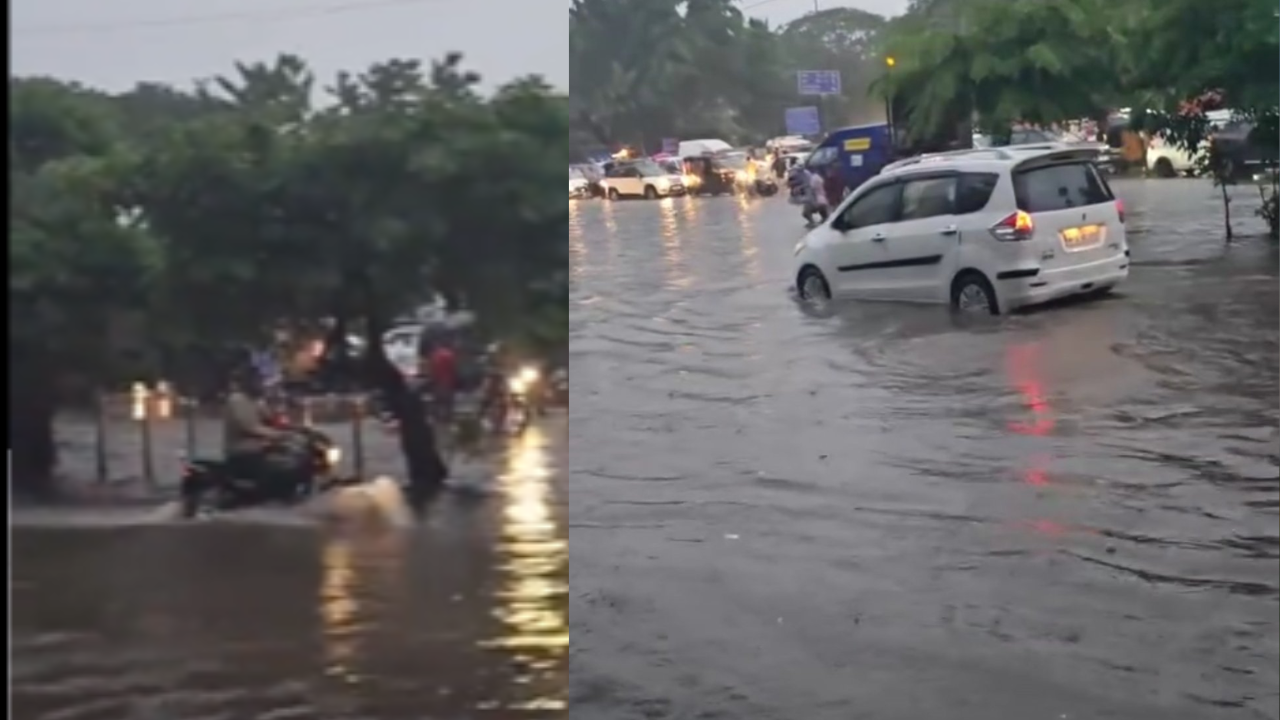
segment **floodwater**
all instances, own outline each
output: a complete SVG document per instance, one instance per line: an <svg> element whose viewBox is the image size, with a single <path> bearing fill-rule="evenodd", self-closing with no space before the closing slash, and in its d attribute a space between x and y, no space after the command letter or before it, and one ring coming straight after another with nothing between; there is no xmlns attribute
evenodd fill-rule
<svg viewBox="0 0 1280 720"><path fill-rule="evenodd" d="M395 720L563 717L567 644L565 540L561 481L566 426L562 416L530 430L489 467L462 468L466 491L444 497L421 526L405 528L372 521L333 523L289 511L261 511L205 523L163 522L153 510L107 508L18 513L12 547L12 713L21 720L246 719L279 720ZM393 464L389 456L369 460Z"/></svg>
<svg viewBox="0 0 1280 720"><path fill-rule="evenodd" d="M1259 236L1254 188L1236 189L1236 243L1225 246L1216 191L1199 181L1115 181L1128 210L1134 271L1114 298L958 325L943 308L855 303L824 319L804 315L784 295L802 220L784 200L715 199L574 203L571 213L570 632L570 709L584 720L679 718L774 720L1194 719L1280 719L1278 679L1280 441L1277 250Z"/></svg>

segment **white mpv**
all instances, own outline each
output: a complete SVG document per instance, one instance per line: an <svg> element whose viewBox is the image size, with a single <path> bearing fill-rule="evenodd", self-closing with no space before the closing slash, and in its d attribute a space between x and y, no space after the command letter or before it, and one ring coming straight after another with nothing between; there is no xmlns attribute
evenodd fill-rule
<svg viewBox="0 0 1280 720"><path fill-rule="evenodd" d="M795 247L794 288L801 299L844 297L878 300L948 303L959 310L1000 313L1070 295L1108 292L1129 275L1129 256L1122 205L1092 162L1097 152L1052 142L921 156L891 164L845 199L824 223L807 234Z"/></svg>

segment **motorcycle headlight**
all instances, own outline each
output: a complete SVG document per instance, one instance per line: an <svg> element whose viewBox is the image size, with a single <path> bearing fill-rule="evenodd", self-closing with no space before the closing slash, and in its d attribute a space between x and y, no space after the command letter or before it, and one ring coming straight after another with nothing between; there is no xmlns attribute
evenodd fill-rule
<svg viewBox="0 0 1280 720"><path fill-rule="evenodd" d="M748 173L744 171L738 171L734 174L737 181L744 182L749 179Z"/></svg>
<svg viewBox="0 0 1280 720"><path fill-rule="evenodd" d="M326 449L325 454L326 462L331 466L336 466L340 463L342 455L340 447L333 446Z"/></svg>
<svg viewBox="0 0 1280 720"><path fill-rule="evenodd" d="M507 384L509 390L512 394L517 395L523 394L526 389L526 383L523 378L517 376L508 379Z"/></svg>
<svg viewBox="0 0 1280 720"><path fill-rule="evenodd" d="M537 382L540 378L540 372L537 368L530 366L525 366L519 371L517 378L527 385Z"/></svg>

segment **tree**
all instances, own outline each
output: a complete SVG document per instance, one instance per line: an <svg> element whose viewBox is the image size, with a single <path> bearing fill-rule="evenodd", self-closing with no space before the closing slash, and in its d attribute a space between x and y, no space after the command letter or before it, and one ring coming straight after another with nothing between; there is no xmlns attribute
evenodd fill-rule
<svg viewBox="0 0 1280 720"><path fill-rule="evenodd" d="M532 334L543 346L567 339L567 323L547 320L566 313L566 209L560 189L568 130L565 101L535 79L516 81L487 99L475 91L476 76L462 69L460 56L452 55L426 69L411 60L380 63L357 76L341 75L329 91L330 105L312 105L313 76L301 60L285 55L270 64L240 64L236 75L209 83L186 103L166 105L188 109L143 139L107 136L108 158L78 186L101 193L107 227L124 238L144 238L155 260L139 254L136 266L154 268L141 291L152 347L263 340L280 322L307 326L334 317L340 326L363 326L369 340L368 377L383 390L399 420L408 472L416 487L433 488L445 473L420 405L382 353L381 332L392 317L436 295L475 313L484 329L497 338ZM43 157L75 134L79 115L67 114L61 128L29 123L24 157ZM50 263L54 276L67 267L34 242L32 255ZM74 246L87 242L87 232L71 228L59 237ZM52 279L35 275L32 293L47 291ZM135 220L125 227L114 221L122 209Z"/></svg>
<svg viewBox="0 0 1280 720"><path fill-rule="evenodd" d="M963 4L942 4L950 15L947 25L930 24L922 18L909 18L889 30L881 40L882 54L895 58L895 65L876 87L886 97L902 98L905 111L900 118L905 134L916 139L954 136L957 125L975 117L983 131L1007 137L1012 121L1043 123L1105 115L1105 109L1117 96L1116 39L1108 22L1108 7L1100 0L1018 0L1014 2L971 1Z"/></svg>
<svg viewBox="0 0 1280 720"><path fill-rule="evenodd" d="M878 16L850 9L834 9L810 15L776 30L763 21L745 18L740 8L728 0L575 0L570 10L571 114L579 151L589 141L610 147L628 143L654 152L663 137L717 136L752 142L782 133L785 108L812 101L796 96L796 71L807 69L834 69L842 72L846 95L827 102L828 125L843 125L862 114L879 113L881 105L865 96L865 89L876 75L866 51L874 34L885 22Z"/></svg>
<svg viewBox="0 0 1280 720"><path fill-rule="evenodd" d="M82 88L45 79L10 80L10 376L10 445L16 489L34 494L44 489L57 458L52 429L57 384L75 376L108 377L119 369L109 348L113 327L124 314L141 308L158 259L149 237L118 217L112 196L113 118L101 98Z"/></svg>
<svg viewBox="0 0 1280 720"><path fill-rule="evenodd" d="M1132 82L1143 108L1137 123L1149 132L1162 134L1167 141L1200 158L1201 171L1212 177L1222 189L1226 237L1231 239L1230 198L1226 188L1236 180L1236 172L1210 143L1208 152L1201 152L1212 130L1206 113L1229 107L1239 119L1252 123L1250 141L1265 148L1264 157L1280 158L1276 89L1280 84L1280 69L1274 61L1280 50L1280 30L1274 6L1252 0L1230 0L1210 8L1183 0L1172 0L1147 7L1135 31L1127 60L1132 70ZM1262 217L1267 221L1272 238L1280 238L1280 193L1273 178L1269 192L1263 192Z"/></svg>

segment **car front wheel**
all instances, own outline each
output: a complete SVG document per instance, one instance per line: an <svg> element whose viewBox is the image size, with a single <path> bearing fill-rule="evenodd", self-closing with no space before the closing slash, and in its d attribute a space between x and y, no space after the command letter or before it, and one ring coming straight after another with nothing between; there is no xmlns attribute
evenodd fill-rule
<svg viewBox="0 0 1280 720"><path fill-rule="evenodd" d="M802 301L817 302L830 300L832 296L829 285L822 273L816 267L808 266L803 269L797 278L797 294Z"/></svg>

